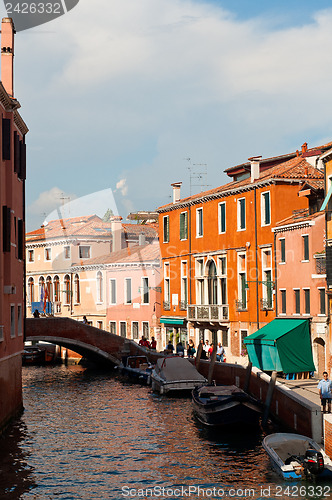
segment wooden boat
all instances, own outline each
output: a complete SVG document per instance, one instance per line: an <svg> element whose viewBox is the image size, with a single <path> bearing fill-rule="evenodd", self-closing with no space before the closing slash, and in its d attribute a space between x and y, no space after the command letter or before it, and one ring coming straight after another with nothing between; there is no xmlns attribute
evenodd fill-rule
<svg viewBox="0 0 332 500"><path fill-rule="evenodd" d="M138 382L143 384L150 385L151 379L151 374L153 366L149 361L147 357L143 355L133 356L123 357L122 362L119 368L120 372L121 373Z"/></svg>
<svg viewBox="0 0 332 500"><path fill-rule="evenodd" d="M269 456L273 467L282 478L286 480L296 480L310 478L327 477L332 478L332 461L325 453L321 446L310 438L302 435L287 433L277 433L266 436L262 443L263 447Z"/></svg>
<svg viewBox="0 0 332 500"><path fill-rule="evenodd" d="M22 355L22 364L25 365L37 365L44 364L45 362L45 351L36 346L25 346Z"/></svg>
<svg viewBox="0 0 332 500"><path fill-rule="evenodd" d="M234 385L223 386L213 385L209 385L198 388L195 388L192 393L192 400L194 412L198 420L205 425L210 426L249 425L258 425L259 423L262 411L261 406L256 400L244 391Z"/></svg>
<svg viewBox="0 0 332 500"><path fill-rule="evenodd" d="M166 357L158 359L154 369L151 374L152 388L155 391L160 392L160 394L166 394L170 392L191 391L196 387L204 385L207 382L204 376L200 374L192 363L188 359L177 356L166 356Z"/></svg>

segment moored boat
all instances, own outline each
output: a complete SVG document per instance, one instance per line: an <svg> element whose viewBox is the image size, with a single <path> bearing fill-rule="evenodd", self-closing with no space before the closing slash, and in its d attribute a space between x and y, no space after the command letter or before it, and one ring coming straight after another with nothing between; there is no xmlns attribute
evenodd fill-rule
<svg viewBox="0 0 332 500"><path fill-rule="evenodd" d="M313 440L306 436L290 433L277 433L266 436L262 443L263 447L269 456L273 467L282 478L286 480L296 480L310 478L314 479L327 477L332 478L332 461L325 453L323 449Z"/></svg>
<svg viewBox="0 0 332 500"><path fill-rule="evenodd" d="M151 374L153 366L149 361L147 357L143 355L139 355L133 356L124 357L121 364L119 368L120 372L125 375L134 380L143 384L150 385L151 379Z"/></svg>
<svg viewBox="0 0 332 500"><path fill-rule="evenodd" d="M243 390L234 385L209 385L198 388L195 388L192 393L192 400L194 412L198 420L205 425L210 426L249 425L258 425L261 417L262 409L260 403Z"/></svg>
<svg viewBox="0 0 332 500"><path fill-rule="evenodd" d="M204 385L207 382L204 376L200 374L192 363L188 359L177 356L166 356L166 357L158 359L151 375L152 387L154 391L160 392L160 394L166 394L170 392L191 391L196 387Z"/></svg>
<svg viewBox="0 0 332 500"><path fill-rule="evenodd" d="M44 364L45 362L45 351L35 346L25 346L22 355L22 364L25 365L35 365Z"/></svg>

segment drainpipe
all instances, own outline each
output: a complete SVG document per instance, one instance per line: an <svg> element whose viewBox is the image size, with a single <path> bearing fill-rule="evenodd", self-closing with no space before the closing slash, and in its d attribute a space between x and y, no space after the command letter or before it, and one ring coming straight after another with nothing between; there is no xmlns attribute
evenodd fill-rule
<svg viewBox="0 0 332 500"><path fill-rule="evenodd" d="M276 232L274 232L274 269L275 277L274 281L275 283L275 301L276 313L276 317L278 317L278 296L277 289L278 291L277 284L277 269L276 250Z"/></svg>
<svg viewBox="0 0 332 500"><path fill-rule="evenodd" d="M254 206L255 218L254 216L255 222L255 249L256 271L256 303L257 325L257 330L261 329L260 328L259 323L259 288L258 277L259 279L258 270L258 255L257 234L257 200L256 185L254 188Z"/></svg>

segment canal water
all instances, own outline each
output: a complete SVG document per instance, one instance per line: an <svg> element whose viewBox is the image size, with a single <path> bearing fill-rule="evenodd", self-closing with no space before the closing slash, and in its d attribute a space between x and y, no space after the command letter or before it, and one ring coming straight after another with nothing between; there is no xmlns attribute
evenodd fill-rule
<svg viewBox="0 0 332 500"><path fill-rule="evenodd" d="M52 367L24 367L23 372L24 414L0 440L0 499L16 500L21 499L50 499L83 500L185 498L197 499L214 498L270 498L274 499L305 498L332 498L332 484L296 483L283 483L271 469L269 461L261 446L262 432L249 433L240 428L235 432L219 432L207 431L193 418L190 399L162 397L152 394L150 389L124 382L111 373L77 366L56 366Z"/></svg>

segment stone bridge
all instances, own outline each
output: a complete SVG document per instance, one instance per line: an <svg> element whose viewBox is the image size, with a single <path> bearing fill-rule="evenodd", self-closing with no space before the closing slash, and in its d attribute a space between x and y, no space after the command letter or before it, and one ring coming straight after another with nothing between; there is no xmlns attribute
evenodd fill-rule
<svg viewBox="0 0 332 500"><path fill-rule="evenodd" d="M92 361L96 362L105 361L114 365L120 364L123 355L130 355L145 354L153 362L162 355L139 346L136 342L97 328L82 323L69 318L59 318L49 317L47 318L30 318L26 319L25 328L25 340L30 341L43 341L53 343L72 350Z"/></svg>

